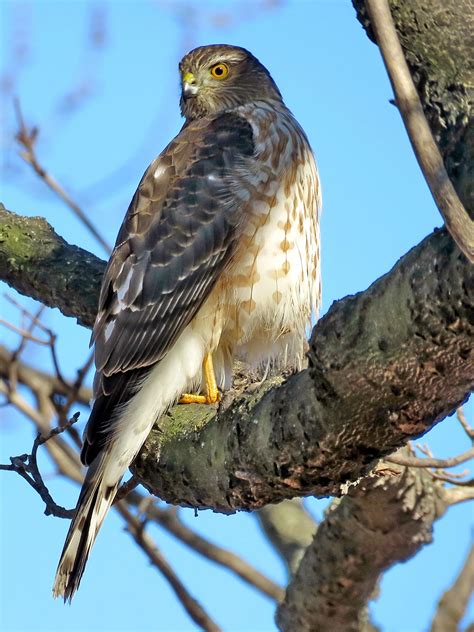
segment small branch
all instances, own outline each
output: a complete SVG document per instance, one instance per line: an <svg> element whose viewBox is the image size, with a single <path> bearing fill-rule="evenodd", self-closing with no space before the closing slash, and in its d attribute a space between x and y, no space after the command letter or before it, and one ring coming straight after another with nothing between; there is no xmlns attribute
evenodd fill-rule
<svg viewBox="0 0 474 632"><path fill-rule="evenodd" d="M465 416L464 412L462 407L459 407L456 412L457 418L467 435L471 440L474 440L474 428L470 427Z"/></svg>
<svg viewBox="0 0 474 632"><path fill-rule="evenodd" d="M69 382L64 383L55 376L49 373L40 370L22 361L18 360L18 350L12 352L2 345L0 345L0 376L7 380L17 380L22 384L34 390L41 388L51 396L59 395L68 397L71 390L76 388L76 384ZM74 400L82 404L87 405L92 396L92 390L81 385L80 384Z"/></svg>
<svg viewBox="0 0 474 632"><path fill-rule="evenodd" d="M27 330L17 326L2 318L0 318L0 325L2 325L9 329L15 333L21 336L24 341L30 341L43 346L49 346L51 341L45 340L35 337L31 332Z"/></svg>
<svg viewBox="0 0 474 632"><path fill-rule="evenodd" d="M192 597L161 553L151 538L144 529L142 524L127 508L122 500L116 506L116 510L122 515L127 525L127 529L136 542L145 553L153 565L159 570L169 583L181 603L194 622L207 632L221 632L221 628L211 619L197 600Z"/></svg>
<svg viewBox="0 0 474 632"><path fill-rule="evenodd" d="M109 254L112 249L77 203L70 197L56 180L41 166L36 155L35 145L38 135L38 128L34 127L28 130L21 111L19 100L15 98L14 105L19 128L15 138L25 150L20 152L20 156L30 165L35 172L59 197L75 214L86 227L100 245L104 248L105 252Z"/></svg>
<svg viewBox="0 0 474 632"><path fill-rule="evenodd" d="M38 316L32 313L11 297L5 294L6 299L21 311L22 315L30 318L30 324L28 329L19 328L11 323L0 319L0 323L4 325L22 336L22 343L19 348L28 341L45 346L49 347L52 359L53 365L55 369L57 377L64 385L67 385L60 368L56 350L57 335L49 328L42 323L39 316L43 310L38 311ZM43 340L32 335L32 332L36 326L48 336L48 340Z"/></svg>
<svg viewBox="0 0 474 632"><path fill-rule="evenodd" d="M62 518L71 519L74 513L74 509L68 510L63 507L56 504L43 481L37 462L37 454L38 448L50 439L60 434L77 422L80 413L77 413L63 426L52 429L47 435L38 434L33 444L32 451L30 455L25 454L10 458L11 465L0 464L0 470L7 471L13 471L20 475L39 495L45 504L45 515L51 515Z"/></svg>
<svg viewBox="0 0 474 632"><path fill-rule="evenodd" d="M442 469L454 467L467 461L474 458L474 448L471 449L457 456L444 459L432 458L421 458L405 456L396 454L384 457L384 460L389 462L408 467L421 467Z"/></svg>
<svg viewBox="0 0 474 632"><path fill-rule="evenodd" d="M138 486L139 482L134 475L132 477L121 485L116 494L113 503L114 504L118 503L121 500L126 498L130 493L133 490ZM127 501L128 503L128 498Z"/></svg>
<svg viewBox="0 0 474 632"><path fill-rule="evenodd" d="M440 212L452 237L469 260L474 263L474 224L461 202L446 172L442 158L425 117L423 109L409 70L393 21L388 0L364 0L378 44L395 94L397 106L400 112L413 148L421 169Z"/></svg>
<svg viewBox="0 0 474 632"><path fill-rule="evenodd" d="M456 632L462 619L472 593L474 582L474 547L471 546L462 568L459 574L449 589L444 593L439 601L437 609L431 625L430 632Z"/></svg>
<svg viewBox="0 0 474 632"><path fill-rule="evenodd" d="M230 570L246 582L269 597L280 602L284 596L284 590L278 585L234 553L216 545L198 534L188 527L179 519L178 515L174 509L163 510L154 504L146 510L147 518L153 520L186 545L209 560ZM135 505L141 497L137 494L137 496L127 499Z"/></svg>

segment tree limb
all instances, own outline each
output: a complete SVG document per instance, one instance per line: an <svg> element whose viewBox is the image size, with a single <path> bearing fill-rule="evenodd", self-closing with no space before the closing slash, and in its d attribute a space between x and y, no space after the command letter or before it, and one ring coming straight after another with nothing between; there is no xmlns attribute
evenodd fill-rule
<svg viewBox="0 0 474 632"><path fill-rule="evenodd" d="M390 9L400 42L428 122L442 155L447 172L463 204L472 219L474 219L474 135L472 75L472 34L474 27L474 14L470 0L390 0ZM375 41L374 33L367 12L365 0L352 0L358 17L371 39Z"/></svg>
<svg viewBox="0 0 474 632"><path fill-rule="evenodd" d="M466 212L446 172L443 161L425 117L421 103L416 90L393 22L388 0L364 0L371 22L395 94L397 106L400 112L416 157L440 212L449 231L458 245L471 262L474 263L474 222Z"/></svg>
<svg viewBox="0 0 474 632"><path fill-rule="evenodd" d="M97 308L99 291L106 263L94 255L63 240L43 218L36 217L24 217L8 212L0 203L0 279L6 282L20 293L38 300L50 307L57 307L65 316L74 316L80 324L88 327L92 326Z"/></svg>
<svg viewBox="0 0 474 632"><path fill-rule="evenodd" d="M319 322L310 341L310 368L294 376L278 388L281 378L268 379L256 392L246 393L216 419L212 407L177 406L155 426L134 465L134 472L151 492L172 503L196 507L209 507L222 512L256 508L293 496L340 494L342 484L366 474L375 461L425 432L464 402L474 385L474 367L472 352L473 269L444 230L437 231L413 249L388 273L364 292L337 302ZM85 325L93 322L103 262L60 239L43 220L22 218L0 210L0 277L24 292L77 317ZM17 245L26 241L26 252Z"/></svg>
<svg viewBox="0 0 474 632"><path fill-rule="evenodd" d="M337 629L346 632L360 632L366 606L383 571L394 563L404 561L415 554L425 544L431 542L433 521L442 515L446 508L443 500L441 484L434 484L426 470L396 466L396 470L384 476L372 475L364 479L341 500L333 503L317 532L287 590L286 598L277 611L277 622L282 632L291 632L296 629L300 632L332 632Z"/></svg>

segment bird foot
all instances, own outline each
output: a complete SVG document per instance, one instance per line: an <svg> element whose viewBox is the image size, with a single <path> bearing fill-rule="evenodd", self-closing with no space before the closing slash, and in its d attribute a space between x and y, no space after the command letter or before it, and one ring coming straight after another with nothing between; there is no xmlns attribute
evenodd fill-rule
<svg viewBox="0 0 474 632"><path fill-rule="evenodd" d="M221 397L219 392L217 391L208 395L188 394L184 393L178 402L180 404L214 404L220 401Z"/></svg>

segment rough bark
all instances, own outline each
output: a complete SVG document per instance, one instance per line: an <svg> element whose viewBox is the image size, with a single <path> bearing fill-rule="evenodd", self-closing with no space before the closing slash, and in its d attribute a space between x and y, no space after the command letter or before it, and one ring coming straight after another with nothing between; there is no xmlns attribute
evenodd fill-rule
<svg viewBox="0 0 474 632"><path fill-rule="evenodd" d="M400 40L428 121L444 159L446 169L467 211L474 218L474 127L472 112L474 96L473 38L474 28L474 13L471 0L390 0L390 6ZM357 15L372 40L374 39L363 0L353 0Z"/></svg>
<svg viewBox="0 0 474 632"><path fill-rule="evenodd" d="M319 528L300 565L297 573L287 590L286 598L277 611L277 622L282 632L334 632L359 632L362 627L361 616L382 572L395 562L405 561L412 556L425 544L431 542L433 522L443 514L447 507L441 485L433 479L425 469L388 465L390 474L369 476L353 487L342 500L334 502Z"/></svg>
<svg viewBox="0 0 474 632"><path fill-rule="evenodd" d="M0 202L0 278L21 293L38 300L50 307L57 307L64 315L76 317L79 324L90 327L93 323L97 307L100 287L106 263L87 251L69 244L59 236L45 219L40 217L25 217L9 212Z"/></svg>
<svg viewBox="0 0 474 632"><path fill-rule="evenodd" d="M444 229L434 233L400 260L393 270L362 293L335 303L313 332L309 353L310 367L281 384L281 378L272 378L258 389L241 396L217 419L213 407L177 406L155 426L134 465L134 472L151 492L172 503L230 513L239 509L254 509L292 496L340 494L342 485L367 473L373 462L403 445L407 440L423 434L465 400L474 384L474 369L472 356L473 316L473 270ZM68 245L38 218L12 218L4 211L0 257L0 276L24 292L53 305L56 299L62 312L92 323L100 281L94 281L103 263ZM29 237L29 256L17 256L18 224L27 235L34 235L38 225L47 237L46 242ZM55 285L56 272L63 271L66 260L68 273L60 275L59 287Z"/></svg>

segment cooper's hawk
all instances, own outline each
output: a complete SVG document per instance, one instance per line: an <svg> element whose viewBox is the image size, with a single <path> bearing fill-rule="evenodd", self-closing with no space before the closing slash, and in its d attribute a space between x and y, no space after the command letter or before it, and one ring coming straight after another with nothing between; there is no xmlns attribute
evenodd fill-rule
<svg viewBox="0 0 474 632"><path fill-rule="evenodd" d="M139 184L121 228L103 280L99 309L93 332L96 368L93 409L85 431L81 459L88 469L58 567L53 593L71 600L78 587L90 550L125 472L142 445L155 421L182 396L182 401L217 402L219 392L231 387L233 358L238 358L254 366L269 364L298 367L302 358L307 327L320 302L319 226L320 190L314 158L305 134L283 102L281 94L267 70L246 49L224 45L198 47L183 58L180 67L182 81L181 110L186 122L177 136L151 164ZM201 396L183 395L201 390Z"/></svg>

